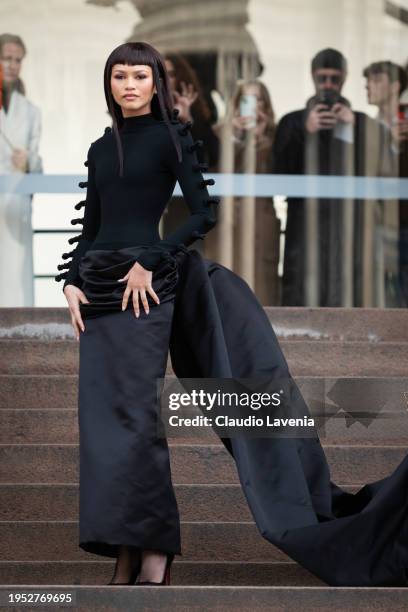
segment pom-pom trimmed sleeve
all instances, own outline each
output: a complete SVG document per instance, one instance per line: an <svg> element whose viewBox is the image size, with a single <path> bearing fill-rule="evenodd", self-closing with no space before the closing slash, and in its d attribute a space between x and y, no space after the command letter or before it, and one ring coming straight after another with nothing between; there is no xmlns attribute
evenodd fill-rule
<svg viewBox="0 0 408 612"><path fill-rule="evenodd" d="M78 243L75 249L62 255L63 259L70 257L72 258L68 265L58 267L68 267L66 272L55 277L56 282L64 278L63 291L68 284L74 285L80 288L82 283L78 270L80 261L96 237L100 223L100 201L95 182L95 165L93 151L93 144L89 148L85 165L88 169L88 174L87 181L79 183L80 187L87 188L86 198L77 204L74 208L79 209L84 205L84 217L70 220L72 225L83 224L82 232L78 237L69 239L70 245L77 240Z"/></svg>

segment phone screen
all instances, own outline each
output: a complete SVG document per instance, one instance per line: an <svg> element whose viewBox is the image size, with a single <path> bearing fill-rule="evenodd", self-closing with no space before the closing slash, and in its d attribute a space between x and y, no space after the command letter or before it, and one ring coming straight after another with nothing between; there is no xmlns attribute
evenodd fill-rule
<svg viewBox="0 0 408 612"><path fill-rule="evenodd" d="M252 94L242 94L240 100L240 115L243 117L252 117L252 121L249 122L248 127L255 127L256 123L256 111L257 99L256 95Z"/></svg>

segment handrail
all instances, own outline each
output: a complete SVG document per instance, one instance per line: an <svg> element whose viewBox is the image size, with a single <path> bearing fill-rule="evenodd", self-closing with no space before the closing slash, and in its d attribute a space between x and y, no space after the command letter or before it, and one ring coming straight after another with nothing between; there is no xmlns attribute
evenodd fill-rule
<svg viewBox="0 0 408 612"><path fill-rule="evenodd" d="M377 200L408 200L408 178L323 175L244 174L218 173L203 176L215 179L215 185L210 188L211 195L237 197L270 197L279 196L293 198L327 198ZM28 195L51 193L57 194L84 193L78 186L79 182L86 181L87 175L23 173L16 173L7 175L0 175L0 193ZM76 229L47 228L49 229L35 229L33 233L81 233ZM53 278L56 274L35 274L34 278ZM182 196L182 191L177 183L174 192L174 196Z"/></svg>
<svg viewBox="0 0 408 612"><path fill-rule="evenodd" d="M343 198L383 200L408 199L408 178L323 175L239 174L220 173L204 175L209 178L214 178L216 184L210 189L211 195L228 196L271 197L281 195L294 198L310 197L317 198ZM16 174L0 175L0 193L14 193L24 195L39 193L79 193L78 182L86 180L86 175L60 175L32 173L28 174ZM177 196L182 195L178 183L173 193Z"/></svg>

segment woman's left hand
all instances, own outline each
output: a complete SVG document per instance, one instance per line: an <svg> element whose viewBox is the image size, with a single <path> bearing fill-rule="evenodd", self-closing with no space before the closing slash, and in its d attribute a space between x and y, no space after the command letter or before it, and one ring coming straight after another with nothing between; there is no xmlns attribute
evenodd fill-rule
<svg viewBox="0 0 408 612"><path fill-rule="evenodd" d="M135 316L138 318L140 314L139 303L139 292L146 314L149 314L149 307L146 295L146 291L151 295L157 304L161 303L151 284L153 272L145 269L137 262L136 262L126 275L117 281L119 282L127 280L127 285L123 295L122 306L122 311L126 310L130 294L133 293L132 297Z"/></svg>

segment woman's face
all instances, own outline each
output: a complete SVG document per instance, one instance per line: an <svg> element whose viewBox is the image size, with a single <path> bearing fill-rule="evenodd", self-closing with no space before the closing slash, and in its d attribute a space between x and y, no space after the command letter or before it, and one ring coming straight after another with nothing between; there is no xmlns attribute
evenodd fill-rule
<svg viewBox="0 0 408 612"><path fill-rule="evenodd" d="M2 47L0 59L3 69L3 78L5 83L12 83L17 80L19 76L24 55L24 50L18 44L12 43L4 43Z"/></svg>
<svg viewBox="0 0 408 612"><path fill-rule="evenodd" d="M111 87L113 98L122 108L123 117L145 114L151 112L151 101L156 90L153 80L153 72L151 67L147 65L138 65L116 64L112 67L111 78Z"/></svg>

